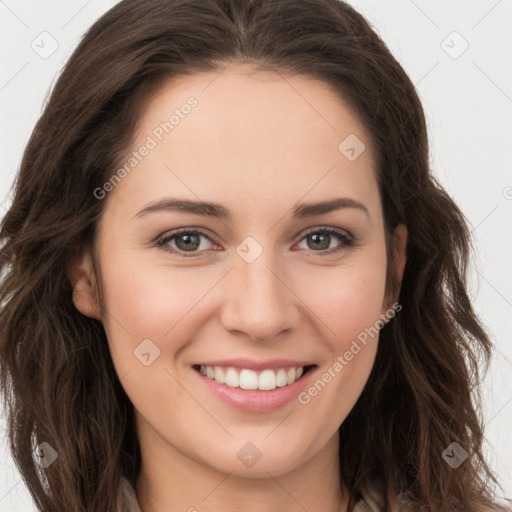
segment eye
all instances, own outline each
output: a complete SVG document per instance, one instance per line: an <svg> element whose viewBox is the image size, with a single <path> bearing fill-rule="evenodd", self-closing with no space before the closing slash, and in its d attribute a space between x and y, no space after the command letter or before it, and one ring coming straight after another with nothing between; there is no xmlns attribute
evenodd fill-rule
<svg viewBox="0 0 512 512"><path fill-rule="evenodd" d="M202 238L212 242L211 238L201 231L188 228L185 228L166 234L156 241L157 246L169 252L185 257L201 256L203 252L208 251L208 244L202 243ZM306 244L310 246L305 248L322 255L329 255L347 248L353 246L354 241L351 235L344 231L330 228L323 227L310 229L301 240L306 240ZM332 250L326 251L331 248L331 241L334 236L341 242Z"/></svg>
<svg viewBox="0 0 512 512"><path fill-rule="evenodd" d="M354 242L352 237L347 232L340 230L329 228L313 228L312 230L308 231L304 237L300 241L305 240L307 245L306 249L310 249L323 255L329 255L335 253L352 246ZM325 251L328 249L332 249L331 244L333 237L337 238L341 243L333 250Z"/></svg>
<svg viewBox="0 0 512 512"><path fill-rule="evenodd" d="M211 239L205 234L200 231L187 229L185 228L166 235L157 241L157 246L163 248L163 249L173 253L178 253L184 257L200 255L196 253L198 249L206 250L200 239L204 238L211 241ZM190 254L181 254L184 252L192 253ZM175 246L172 245L173 242Z"/></svg>

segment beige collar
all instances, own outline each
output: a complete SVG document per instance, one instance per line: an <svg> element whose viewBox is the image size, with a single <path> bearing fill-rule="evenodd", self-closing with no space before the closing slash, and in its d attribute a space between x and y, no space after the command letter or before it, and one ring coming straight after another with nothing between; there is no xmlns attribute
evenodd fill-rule
<svg viewBox="0 0 512 512"><path fill-rule="evenodd" d="M381 512L384 504L382 497L382 489L376 485L362 493L362 499L358 501L354 509L354 512ZM121 479L121 502L122 504L119 512L142 512L138 502L134 487L131 484L126 477L122 476ZM412 509L405 499L400 502L401 504L400 511L406 512Z"/></svg>

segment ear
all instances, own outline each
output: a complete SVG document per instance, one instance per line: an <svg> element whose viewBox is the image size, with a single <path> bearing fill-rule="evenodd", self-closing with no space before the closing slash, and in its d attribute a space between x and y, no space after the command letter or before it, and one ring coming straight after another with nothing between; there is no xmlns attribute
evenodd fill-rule
<svg viewBox="0 0 512 512"><path fill-rule="evenodd" d="M391 262L388 269L389 290L387 291L383 306L382 314L386 314L390 309L398 300L399 293L403 276L406 263L406 250L408 235L407 229L404 224L399 224L395 229L393 235L391 251Z"/></svg>
<svg viewBox="0 0 512 512"><path fill-rule="evenodd" d="M73 302L76 308L84 315L101 321L101 311L96 277L91 250L86 248L82 253L78 254L69 264L67 274L73 289Z"/></svg>
<svg viewBox="0 0 512 512"><path fill-rule="evenodd" d="M408 234L407 229L404 224L399 224L395 229L393 237L393 264L396 278L399 284L401 284L405 267L406 261L406 249Z"/></svg>

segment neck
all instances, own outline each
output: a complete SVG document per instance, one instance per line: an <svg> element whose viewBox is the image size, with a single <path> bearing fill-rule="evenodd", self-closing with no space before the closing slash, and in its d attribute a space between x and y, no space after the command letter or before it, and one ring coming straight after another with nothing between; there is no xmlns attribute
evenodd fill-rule
<svg viewBox="0 0 512 512"><path fill-rule="evenodd" d="M157 434L153 433L144 436L140 441L142 461L141 470L136 480L136 493L141 509L145 512L167 512L171 510L179 510L191 512L235 512L242 509L246 512L302 512L306 510L314 510L347 511L348 493L340 483L340 475L337 432L316 455L289 471L278 474L269 472L256 478L221 472L190 457L171 446Z"/></svg>

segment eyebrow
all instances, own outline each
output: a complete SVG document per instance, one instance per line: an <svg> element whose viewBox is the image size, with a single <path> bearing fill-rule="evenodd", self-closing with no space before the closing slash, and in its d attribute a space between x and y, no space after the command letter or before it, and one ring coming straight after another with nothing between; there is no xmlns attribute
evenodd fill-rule
<svg viewBox="0 0 512 512"><path fill-rule="evenodd" d="M175 198L165 198L156 202L150 203L137 213L135 217L142 217L152 212L163 211L177 211L207 217L217 218L223 220L230 221L232 216L229 210L223 206L217 203ZM358 209L363 212L370 218L369 212L364 204L354 199L342 197L324 201L305 203L295 206L292 210L292 218L302 219L326 214L336 210L350 208Z"/></svg>

